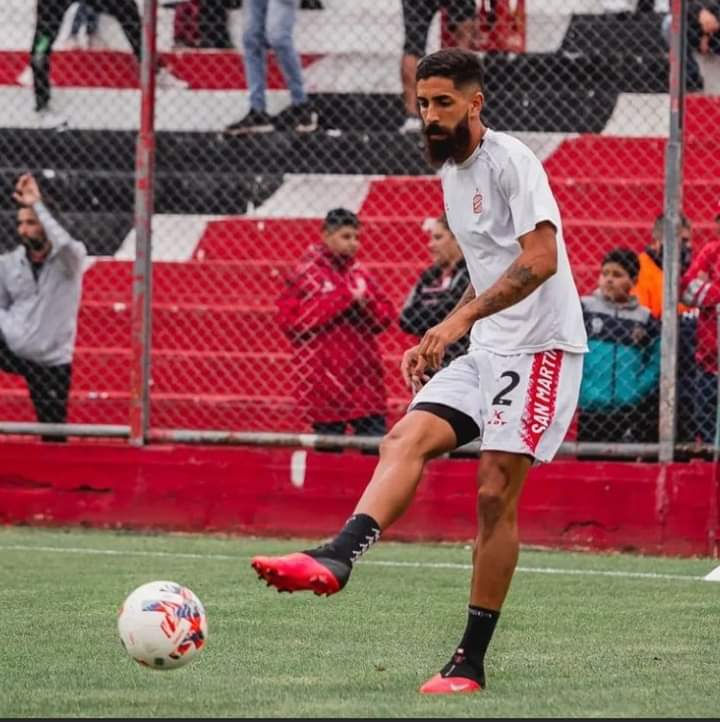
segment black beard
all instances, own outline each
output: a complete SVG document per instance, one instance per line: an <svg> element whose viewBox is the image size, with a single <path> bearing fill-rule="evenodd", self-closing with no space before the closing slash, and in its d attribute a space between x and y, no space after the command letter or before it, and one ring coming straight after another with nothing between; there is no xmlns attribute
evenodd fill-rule
<svg viewBox="0 0 720 722"><path fill-rule="evenodd" d="M466 153L470 143L470 132L468 118L464 117L451 131L436 124L427 125L423 131L425 137L428 160L433 167L438 168L448 159L461 157ZM437 132L447 133L443 138L431 138L430 135Z"/></svg>
<svg viewBox="0 0 720 722"><path fill-rule="evenodd" d="M29 250L34 251L38 251L42 250L45 246L46 242L45 238L36 239L22 236L21 241Z"/></svg>

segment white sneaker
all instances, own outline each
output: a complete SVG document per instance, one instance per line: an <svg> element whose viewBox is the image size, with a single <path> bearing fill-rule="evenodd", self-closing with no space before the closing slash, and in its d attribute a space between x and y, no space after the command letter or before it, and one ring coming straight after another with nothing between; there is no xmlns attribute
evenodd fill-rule
<svg viewBox="0 0 720 722"><path fill-rule="evenodd" d="M20 85L24 87L33 87L33 73L32 68L28 64L16 78L16 82Z"/></svg>
<svg viewBox="0 0 720 722"><path fill-rule="evenodd" d="M50 130L55 130L59 132L69 128L69 122L67 118L61 114L48 109L46 109L38 112L38 127Z"/></svg>
<svg viewBox="0 0 720 722"><path fill-rule="evenodd" d="M422 123L421 119L417 116L410 115L406 117L404 124L401 127L399 132L402 134L411 133L420 133L422 130Z"/></svg>
<svg viewBox="0 0 720 722"><path fill-rule="evenodd" d="M164 67L159 68L156 75L156 87L163 89L185 89L189 87L189 83L173 74L168 68L163 66Z"/></svg>
<svg viewBox="0 0 720 722"><path fill-rule="evenodd" d="M111 45L97 32L88 36L87 37L87 49L92 51L103 50L111 49Z"/></svg>
<svg viewBox="0 0 720 722"><path fill-rule="evenodd" d="M70 51L79 50L83 50L87 49L87 45L83 43L83 37L79 36L69 36L66 40L61 43L58 43L58 50Z"/></svg>

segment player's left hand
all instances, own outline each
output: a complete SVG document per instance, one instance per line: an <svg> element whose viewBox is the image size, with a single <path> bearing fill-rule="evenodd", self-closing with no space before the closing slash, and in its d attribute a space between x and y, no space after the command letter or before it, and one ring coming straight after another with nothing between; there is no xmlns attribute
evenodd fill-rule
<svg viewBox="0 0 720 722"><path fill-rule="evenodd" d="M455 313L439 324L429 329L422 338L418 348L418 354L426 368L439 369L447 346L464 336L472 325L459 313Z"/></svg>

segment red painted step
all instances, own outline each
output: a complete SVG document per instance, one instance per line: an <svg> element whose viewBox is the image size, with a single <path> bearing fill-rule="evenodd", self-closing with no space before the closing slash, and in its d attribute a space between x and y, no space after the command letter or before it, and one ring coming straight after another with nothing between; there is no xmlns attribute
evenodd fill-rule
<svg viewBox="0 0 720 722"><path fill-rule="evenodd" d="M308 375L303 371L302 358L299 354L263 352L199 352L155 351L152 355L151 372L153 393L187 395L234 395L255 397L292 395L298 397ZM78 347L74 355L72 388L76 391L100 393L125 393L131 388L131 352L129 348L94 348ZM386 388L391 396L403 396L407 394L400 372L400 356L388 354L383 357ZM16 375L0 372L0 390L25 389L24 379Z"/></svg>
<svg viewBox="0 0 720 722"><path fill-rule="evenodd" d="M273 305L284 289L286 279L293 274L296 264L288 261L224 261L196 261L156 264L153 273L153 299L156 304L237 305L252 307ZM132 296L132 266L130 262L111 261L94 264L85 275L82 300L97 302L130 303ZM391 263L370 261L365 264L390 299L399 304L403 301L425 267L429 262L429 258L422 262Z"/></svg>
<svg viewBox="0 0 720 722"><path fill-rule="evenodd" d="M52 55L51 80L53 87L64 87L130 89L138 87L138 67L135 58L129 51L105 50L84 51L80 50L57 50ZM225 89L232 90L247 89L247 82L242 55L233 50L181 50L159 54L163 60L176 76L188 82L191 89ZM0 51L0 86L17 85L18 75L30 64L28 51ZM273 54L268 54L267 89L282 89L286 87L281 70ZM322 54L301 54L301 64L305 69L321 58Z"/></svg>
<svg viewBox="0 0 720 722"><path fill-rule="evenodd" d="M228 218L209 222L194 254L197 260L208 261L229 260L240 261L244 260L281 261L297 264L311 245L321 240L321 219L272 219ZM364 262L373 261L391 263L416 261L420 263L430 262L427 247L429 236L423 229L424 218L411 218L394 217L387 219L363 219L360 236L361 242L358 259Z"/></svg>
<svg viewBox="0 0 720 722"><path fill-rule="evenodd" d="M602 180L653 179L661 181L664 175L666 140L661 138L630 138L590 135L564 140L557 149L545 162L545 168L551 177L558 180L562 178L594 178ZM714 180L720 174L720 157L708 152L708 141L703 137L691 137L686 139L684 150L684 173L687 181Z"/></svg>
<svg viewBox="0 0 720 722"><path fill-rule="evenodd" d="M160 428L249 431L265 431L307 433L311 428L291 397L249 398L229 395L204 396L172 395L155 393L152 397L151 412L152 427ZM130 399L128 393L105 393L76 391L72 390L68 412L68 423L128 425ZM28 422L36 421L32 405L26 391L22 389L0 389L0 418L7 421ZM388 420L390 425L398 420L404 412L408 401L404 398L389 398L388 403Z"/></svg>
<svg viewBox="0 0 720 722"><path fill-rule="evenodd" d="M663 182L659 180L620 181L616 180L585 179L577 181L552 179L551 183L564 221L620 221L630 219L651 223L663 208ZM708 199L720 199L720 180L709 182L685 183L683 208L690 219L697 221L710 220Z"/></svg>
<svg viewBox="0 0 720 722"><path fill-rule="evenodd" d="M436 217L442 214L444 208L439 177L434 176L424 177L394 177L372 181L368 192L360 211L362 217L397 218L412 218L423 219L429 217Z"/></svg>

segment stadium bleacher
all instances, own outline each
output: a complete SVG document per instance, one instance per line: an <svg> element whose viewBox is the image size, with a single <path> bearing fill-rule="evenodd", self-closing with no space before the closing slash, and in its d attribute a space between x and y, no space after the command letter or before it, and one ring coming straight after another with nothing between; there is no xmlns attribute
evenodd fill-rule
<svg viewBox="0 0 720 722"><path fill-rule="evenodd" d="M327 2L323 13L302 14L298 32L308 86L321 118L321 131L303 137L281 132L244 139L224 139L221 128L247 106L242 64L234 51L169 51L165 55L174 72L191 83L187 91L160 91L157 116L156 262L154 271L152 422L160 427L304 430L294 393L292 351L274 322L274 303L286 274L311 240L316 239L325 210L343 204L358 212L364 224L361 258L372 267L398 307L427 260L425 220L442 212L440 185L424 158L418 138L397 133L403 117L398 74L401 28L396 4L364 0L353 18L362 17L365 44L349 38L339 45L318 27L342 11L340 2ZM565 31L554 49L529 35L528 48L544 48L521 55L487 54L487 124L523 137L543 158L562 211L569 254L581 294L593 290L603 252L618 243L641 250L663 202L664 147L667 130L667 59L659 33L659 14L569 13ZM126 423L129 395L130 326L135 150L138 98L131 54L118 48L99 52L57 51L52 75L57 101L70 117L72 129L57 134L35 127L30 90L19 85L32 29L32 15L15 3L15 17L25 28L17 34L0 33L0 206L3 248L15 244L10 190L18 173L29 168L39 174L47 197L76 236L86 241L93 257L85 278L70 413L71 422ZM709 240L713 221L706 213L708 198L720 198L720 160L704 151L712 123L693 123L694 116L720 120L720 98L693 94L688 101L685 209L695 224L697 243ZM408 398L395 370L409 338L395 328L382 336L391 418L397 418ZM0 374L0 414L6 419L33 420L33 413L21 380ZM276 66L270 72L270 106L274 113L288 101ZM633 99L651 96L660 102L633 112ZM387 47L388 28L396 28L396 47ZM637 138L638 124L656 131ZM382 26L384 42L373 40Z"/></svg>

